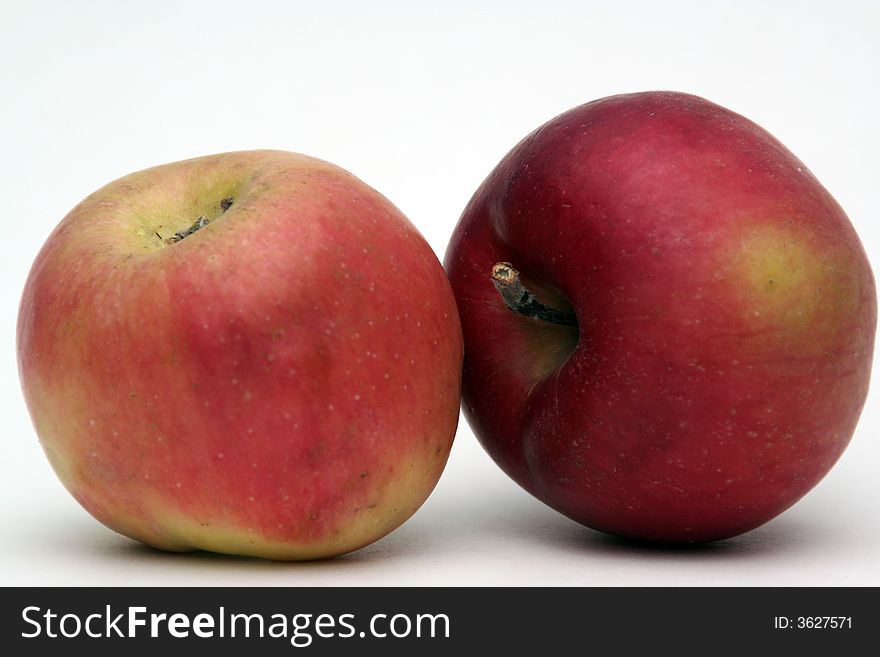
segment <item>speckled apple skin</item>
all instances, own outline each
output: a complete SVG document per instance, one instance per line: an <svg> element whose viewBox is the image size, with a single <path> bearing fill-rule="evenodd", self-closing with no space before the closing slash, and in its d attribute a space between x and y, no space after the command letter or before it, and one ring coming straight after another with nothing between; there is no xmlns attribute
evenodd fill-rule
<svg viewBox="0 0 880 657"><path fill-rule="evenodd" d="M661 541L708 541L733 536L761 525L790 506L816 485L842 454L853 433L868 390L876 321L876 288L864 250L845 213L805 166L771 135L747 119L703 99L682 93L652 92L609 97L567 111L530 134L507 155L473 196L454 233L444 261L458 302L465 340L463 403L466 416L489 455L521 486L554 508L589 527L628 537ZM536 291L554 304L570 303L580 323L575 332L516 315L505 307L488 276L493 263L509 260Z"/></svg>
<svg viewBox="0 0 880 657"><path fill-rule="evenodd" d="M210 156L146 170L115 181L82 201L55 229L35 261L22 297L18 327L18 359L25 397L45 452L65 486L88 511L110 528L167 551L199 549L283 559L307 559L341 554L377 540L407 519L429 495L445 465L458 419L462 344L454 298L437 257L409 221L386 199L343 169L302 155L273 151L255 151ZM212 221L175 244L164 241L202 216ZM220 202L228 198L233 204L224 212Z"/></svg>

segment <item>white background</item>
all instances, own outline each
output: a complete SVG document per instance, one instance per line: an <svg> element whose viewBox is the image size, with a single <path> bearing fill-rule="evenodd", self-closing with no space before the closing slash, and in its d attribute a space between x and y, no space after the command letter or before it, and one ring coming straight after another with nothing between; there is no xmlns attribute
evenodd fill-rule
<svg viewBox="0 0 880 657"><path fill-rule="evenodd" d="M430 501L403 527L371 547L332 561L292 564L200 554L166 555L119 536L92 520L59 485L38 444L20 394L13 344L18 300L31 261L54 225L85 195L118 176L147 166L215 152L266 147L304 152L344 166L390 198L418 226L441 258L456 220L473 191L510 146L539 124L572 106L613 93L662 88L694 92L746 115L773 132L806 163L849 212L876 269L880 259L880 229L877 221L880 4L872 2L588 2L260 2L0 2L0 205L2 209L0 313L0 405L3 427L0 467L0 584L417 585L880 585L880 509L876 471L880 460L878 387L874 386L852 445L830 475L796 507L749 535L707 546L679 549L634 545L587 530L531 499L494 467L463 422L447 469Z"/></svg>

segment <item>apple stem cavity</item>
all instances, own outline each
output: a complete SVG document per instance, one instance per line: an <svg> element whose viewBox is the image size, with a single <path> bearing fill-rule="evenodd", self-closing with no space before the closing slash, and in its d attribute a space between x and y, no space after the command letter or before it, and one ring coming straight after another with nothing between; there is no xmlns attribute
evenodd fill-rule
<svg viewBox="0 0 880 657"><path fill-rule="evenodd" d="M578 323L575 313L560 310L549 307L544 304L522 284L519 272L508 261L494 264L491 273L491 277L497 290L509 309L521 315L558 325L577 327Z"/></svg>
<svg viewBox="0 0 880 657"><path fill-rule="evenodd" d="M170 245L178 242L210 223L213 220L201 215L191 226L181 231L176 232L173 236L163 239L164 243ZM221 213L225 213L232 205L234 200L233 197L225 197L220 202Z"/></svg>

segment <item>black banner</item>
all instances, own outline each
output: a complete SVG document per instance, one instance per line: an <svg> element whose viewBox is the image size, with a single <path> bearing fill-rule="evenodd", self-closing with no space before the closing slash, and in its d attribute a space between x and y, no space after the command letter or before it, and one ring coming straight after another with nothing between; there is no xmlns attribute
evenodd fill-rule
<svg viewBox="0 0 880 657"><path fill-rule="evenodd" d="M356 654L413 655L447 655L460 648L491 650L492 654L514 654L563 648L587 655L609 650L628 655L637 650L663 650L675 655L725 653L738 648L769 655L772 650L826 649L835 654L854 654L856 649L876 642L879 622L876 589L634 588L186 588L41 588L3 589L0 622L4 655L21 655L33 650L49 655L73 648L91 656L129 654L193 655L208 651L213 655Z"/></svg>

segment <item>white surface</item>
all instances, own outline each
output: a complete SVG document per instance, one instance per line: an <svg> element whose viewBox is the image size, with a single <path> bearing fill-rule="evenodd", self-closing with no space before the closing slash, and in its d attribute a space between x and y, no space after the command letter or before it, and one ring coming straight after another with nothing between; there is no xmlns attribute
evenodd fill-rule
<svg viewBox="0 0 880 657"><path fill-rule="evenodd" d="M441 257L460 212L479 183L509 148L534 127L571 106L613 93L662 88L694 92L745 114L774 133L808 165L848 211L878 272L880 250L877 204L880 9L873 2L441 2L157 2L4 2L0 34L0 184L2 215L0 314L0 407L4 428L0 483L0 584L463 585L880 585L880 506L876 470L880 462L878 386L873 389L852 445L830 475L801 503L770 524L736 540L690 549L646 548L604 537L563 518L523 493L493 465L463 423L446 472L431 499L405 526L375 545L334 561L288 564L205 555L170 555L151 550L106 530L77 506L56 480L37 443L19 391L13 345L18 298L31 261L54 225L87 193L123 174L151 165L219 151L268 147L304 152L342 165L384 193L412 219Z"/></svg>

